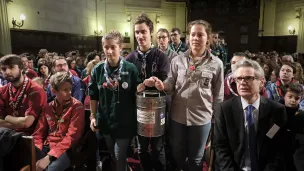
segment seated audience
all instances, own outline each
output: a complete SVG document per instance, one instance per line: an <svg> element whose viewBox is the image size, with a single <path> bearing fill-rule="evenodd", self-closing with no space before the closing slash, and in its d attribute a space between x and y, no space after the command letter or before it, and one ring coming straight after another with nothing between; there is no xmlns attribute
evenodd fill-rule
<svg viewBox="0 0 304 171"><path fill-rule="evenodd" d="M32 81L32 80L25 76L23 64L20 57L16 55L8 55L0 58L1 71L4 79L8 81L8 84L0 88L0 127L4 127L13 129L18 132L22 132L27 135L31 135L39 117L44 110L47 104L46 99L46 95L42 88L36 83Z"/></svg>
<svg viewBox="0 0 304 171"><path fill-rule="evenodd" d="M37 73L33 70L29 68L28 67L28 56L25 54L21 54L20 57L23 63L24 69L24 71L27 77L31 79L36 78L34 77L38 77Z"/></svg>
<svg viewBox="0 0 304 171"><path fill-rule="evenodd" d="M71 74L70 75L70 76L73 82L72 93L72 97L73 97L83 103L84 103L86 87L84 83L78 77ZM54 72L60 72L62 71L69 72L69 70L66 59L64 57L60 56L56 56L53 61L53 68ZM52 92L51 90L51 86L49 85L48 84L47 90L47 94L48 102L50 102L54 100L55 96Z"/></svg>
<svg viewBox="0 0 304 171"><path fill-rule="evenodd" d="M52 76L50 81L51 89L52 93L56 96L54 100L49 103L48 110L41 115L34 133L32 135L34 139L35 145L38 149L36 169L41 171L45 169L48 171L63 171L70 166L70 160L66 152L77 144L83 134L85 122L84 113L84 108L82 104L76 99L71 96L72 87L73 83L72 79L67 72L57 72Z"/></svg>

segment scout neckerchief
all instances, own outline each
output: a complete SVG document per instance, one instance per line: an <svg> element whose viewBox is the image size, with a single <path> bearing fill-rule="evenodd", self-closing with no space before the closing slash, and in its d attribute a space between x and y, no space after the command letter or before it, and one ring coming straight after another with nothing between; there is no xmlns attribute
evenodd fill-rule
<svg viewBox="0 0 304 171"><path fill-rule="evenodd" d="M275 83L276 87L275 85L275 90L277 95L280 99L284 98L284 96L286 92L286 87L283 85L282 84L280 79L279 77ZM296 82L295 78L294 80L293 78L291 82L292 83Z"/></svg>
<svg viewBox="0 0 304 171"><path fill-rule="evenodd" d="M28 80L30 80L26 77L25 76L23 83L22 88L19 94L18 95L18 90L16 94L13 94L12 89L12 83L9 83L9 94L10 98L9 99L10 103L9 104L13 109L13 114L11 115L16 116L18 116L18 110L17 108L19 104L21 99L23 98L25 90L28 84Z"/></svg>
<svg viewBox="0 0 304 171"><path fill-rule="evenodd" d="M188 53L190 53L188 57L187 56L188 68L188 76L190 76L190 80L192 80L193 73L195 73L195 69L196 70L198 66L203 65L207 63L210 55L209 56L208 51L206 51L201 55L202 59L203 60L199 60L195 62L194 62L192 57L191 56L191 51Z"/></svg>
<svg viewBox="0 0 304 171"><path fill-rule="evenodd" d="M44 80L44 90L46 90L49 83L49 82L51 75L50 73L49 76L45 79Z"/></svg>
<svg viewBox="0 0 304 171"><path fill-rule="evenodd" d="M165 51L161 50L160 45L158 48L164 53L165 53L167 57L168 57L170 49L168 46L167 49Z"/></svg>
<svg viewBox="0 0 304 171"><path fill-rule="evenodd" d="M181 40L179 44L176 49L174 43L172 43L173 50L178 53L182 45L182 41Z"/></svg>
<svg viewBox="0 0 304 171"><path fill-rule="evenodd" d="M55 98L54 103L52 106L52 111L56 119L56 123L57 121L56 125L57 125L55 132L54 130L54 136L59 129L59 127L60 123L64 123L64 120L62 118L63 116L67 111L70 106L71 102L71 99L67 100L63 102L62 107L63 108L61 113L56 113L56 110L59 106L60 105L57 99L58 98Z"/></svg>
<svg viewBox="0 0 304 171"><path fill-rule="evenodd" d="M238 96L238 95L231 87L231 83L233 83L229 81L231 80L232 78L234 83L234 79L233 74L232 74L228 76L227 79L227 84L230 91L233 95Z"/></svg>
<svg viewBox="0 0 304 171"><path fill-rule="evenodd" d="M119 67L117 68L109 75L108 70L110 71L110 67L107 58L104 65L104 75L106 79L106 84L105 82L103 86L108 88L112 90L114 90L118 87L119 89L119 82L121 79L121 77L120 76L123 64L123 59L121 56L119 59Z"/></svg>
<svg viewBox="0 0 304 171"><path fill-rule="evenodd" d="M141 70L141 75L145 77L141 79L144 79L142 80L147 79L146 64L146 58L150 52L153 47L154 49L154 45L152 43L151 46L145 53L140 50L139 45L137 48L138 53L140 54L143 60Z"/></svg>

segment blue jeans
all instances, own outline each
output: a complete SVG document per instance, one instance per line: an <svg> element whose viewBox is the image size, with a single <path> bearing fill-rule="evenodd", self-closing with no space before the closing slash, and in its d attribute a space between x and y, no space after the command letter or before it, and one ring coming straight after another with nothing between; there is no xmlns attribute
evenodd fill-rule
<svg viewBox="0 0 304 171"><path fill-rule="evenodd" d="M178 123L172 120L171 121L171 129L170 131L173 155L177 163L178 169L180 169L192 171L202 171L203 166L202 165L202 159L204 155L204 151L206 143L210 131L211 125L211 121L207 124L200 126L187 126L183 124ZM186 167L186 160L188 157L188 164Z"/></svg>
<svg viewBox="0 0 304 171"><path fill-rule="evenodd" d="M70 160L66 153L63 153L59 158L49 164L49 166L44 170L47 171L65 171L68 167L69 169L70 164ZM40 151L37 147L36 150L37 161L45 157L47 153L43 152L45 151L49 151L49 149L45 150L44 148L43 151Z"/></svg>
<svg viewBox="0 0 304 171"><path fill-rule="evenodd" d="M130 140L131 139L117 139L113 140L110 135L104 135L105 141L107 146L110 151L115 157L115 161L116 171L126 171L127 167L127 151L129 146Z"/></svg>

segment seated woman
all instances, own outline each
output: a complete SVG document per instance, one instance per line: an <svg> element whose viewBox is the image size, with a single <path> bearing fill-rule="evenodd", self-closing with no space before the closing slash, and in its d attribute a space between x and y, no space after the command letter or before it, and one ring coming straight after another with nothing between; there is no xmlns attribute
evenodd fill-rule
<svg viewBox="0 0 304 171"><path fill-rule="evenodd" d="M84 112L84 108L82 104L77 100L71 96L72 84L72 80L68 72L58 72L52 76L50 80L51 89L52 93L56 95L56 98L51 102L49 104L48 110L44 113L40 117L36 128L32 136L33 136L36 148L39 148L37 156L38 161L36 162L37 170L42 170L46 169L49 171L63 171L68 168L70 164L70 160L66 152L78 142L81 137L83 133L85 123Z"/></svg>
<svg viewBox="0 0 304 171"><path fill-rule="evenodd" d="M43 79L43 87L46 92L47 87L49 84L50 78L52 74L52 71L50 66L46 60L44 59L40 59L38 62L38 76Z"/></svg>

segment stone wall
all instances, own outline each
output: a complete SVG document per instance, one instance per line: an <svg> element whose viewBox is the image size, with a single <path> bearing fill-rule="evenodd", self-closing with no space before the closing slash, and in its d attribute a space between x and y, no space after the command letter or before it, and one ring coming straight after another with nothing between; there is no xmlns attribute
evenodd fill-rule
<svg viewBox="0 0 304 171"><path fill-rule="evenodd" d="M292 26L296 30L295 35L298 35L299 27L299 20L300 19L296 18L297 14L296 10L301 2L304 4L304 0L262 0L261 3L260 23L259 25L260 31L262 28L263 14L263 5L264 1L266 2L265 6L264 25L264 36L279 36L290 35L289 31L288 30L288 26Z"/></svg>
<svg viewBox="0 0 304 171"><path fill-rule="evenodd" d="M8 17L10 24L10 28L13 28L11 21L14 18L20 21L19 17L22 12L26 17L25 24L21 29L57 32L85 35L94 35L94 30L97 30L101 26L103 30L101 35L111 30L118 30L124 35L131 37L131 43L126 45L126 48L134 49L134 44L133 23L135 19L140 13L144 12L148 14L150 18L154 23L155 31L153 35L155 39L157 28L166 28L170 31L171 28L176 27L180 28L183 33L185 30L186 20L186 7L184 3L178 2L167 2L164 0L107 0L14 0L13 3L9 3L7 7L8 11ZM97 3L97 15L96 12L96 1ZM130 17L131 21L127 21Z"/></svg>

